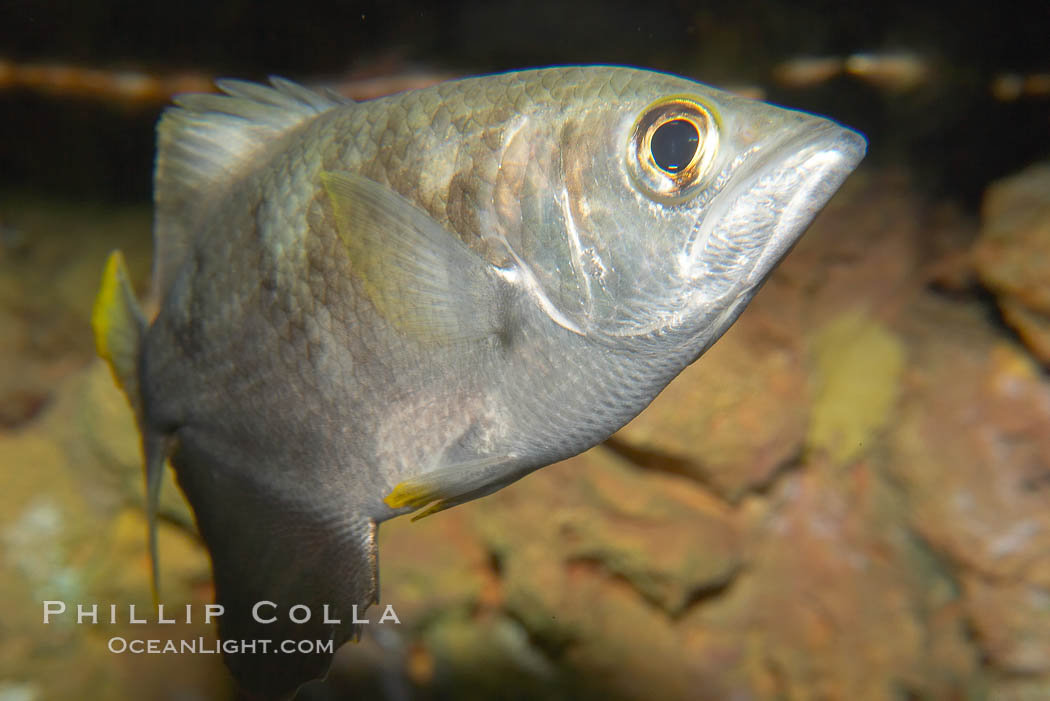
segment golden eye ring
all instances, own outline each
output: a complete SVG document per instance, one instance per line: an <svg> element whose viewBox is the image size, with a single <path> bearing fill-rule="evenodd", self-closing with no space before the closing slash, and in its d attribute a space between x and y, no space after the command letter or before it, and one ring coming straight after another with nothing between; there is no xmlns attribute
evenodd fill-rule
<svg viewBox="0 0 1050 701"><path fill-rule="evenodd" d="M644 109L634 124L628 144L627 164L634 181L649 198L668 203L681 203L697 193L717 153L719 126L714 110L690 96L673 96L656 101Z"/></svg>

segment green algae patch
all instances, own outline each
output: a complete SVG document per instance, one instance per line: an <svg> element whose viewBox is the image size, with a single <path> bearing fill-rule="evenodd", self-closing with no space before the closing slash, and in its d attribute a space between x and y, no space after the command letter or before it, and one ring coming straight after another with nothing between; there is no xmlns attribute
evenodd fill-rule
<svg viewBox="0 0 1050 701"><path fill-rule="evenodd" d="M884 326L861 312L852 311L839 316L818 332L812 341L814 400L807 440L808 450L826 452L836 463L845 464L857 459L867 451L876 435L888 424L899 393L905 354L902 342Z"/></svg>

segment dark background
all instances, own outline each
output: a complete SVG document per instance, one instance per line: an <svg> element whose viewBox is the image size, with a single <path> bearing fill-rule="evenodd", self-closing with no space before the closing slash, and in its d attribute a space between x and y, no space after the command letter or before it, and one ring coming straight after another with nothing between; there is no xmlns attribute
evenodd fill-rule
<svg viewBox="0 0 1050 701"><path fill-rule="evenodd" d="M381 62L468 74L559 63L616 62L676 72L719 85L756 85L765 88L768 100L825 114L867 133L871 141L868 164L902 166L914 173L916 186L975 208L986 183L1050 154L1050 100L1046 97L1004 102L993 99L988 85L998 73L1050 72L1050 2L964 3L946 13L910 2L851 3L825 2L764 3L751 0L716 3L653 0L601 2L595 0L432 3L410 0L395 2L301 3L238 0L149 3L124 0L65 2L6 0L0 3L0 58L16 63L53 61L99 68L132 69L161 74L179 71L257 79L274 73L302 80L337 77ZM153 127L160 103L132 104L9 89L0 91L0 188L103 201L135 201L149 198ZM918 52L931 65L931 81L912 93L898 94L844 76L808 89L777 88L771 76L778 62L800 55L838 55L901 49Z"/></svg>

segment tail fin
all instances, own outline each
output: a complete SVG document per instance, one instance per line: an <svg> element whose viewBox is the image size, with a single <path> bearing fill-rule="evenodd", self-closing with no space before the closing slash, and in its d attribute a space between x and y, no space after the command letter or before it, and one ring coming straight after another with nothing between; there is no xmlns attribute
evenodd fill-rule
<svg viewBox="0 0 1050 701"><path fill-rule="evenodd" d="M163 436L154 435L144 429L138 370L139 357L147 326L145 317L133 291L124 258L120 251L113 251L107 260L92 316L92 323L97 354L107 363L117 383L125 394L135 413L143 438L143 446L146 459L147 513L149 528L149 545L152 568L152 583L154 599L158 599L157 585L158 577L156 521L161 483L169 449L169 439Z"/></svg>

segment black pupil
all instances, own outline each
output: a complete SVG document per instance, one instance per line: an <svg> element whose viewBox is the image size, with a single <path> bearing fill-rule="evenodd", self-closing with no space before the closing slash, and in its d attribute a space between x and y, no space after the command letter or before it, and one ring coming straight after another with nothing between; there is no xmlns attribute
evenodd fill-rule
<svg viewBox="0 0 1050 701"><path fill-rule="evenodd" d="M660 125L653 134L651 140L651 153L658 167L669 173L678 173L689 164L697 150L699 139L699 135L695 125L685 119L676 119Z"/></svg>

